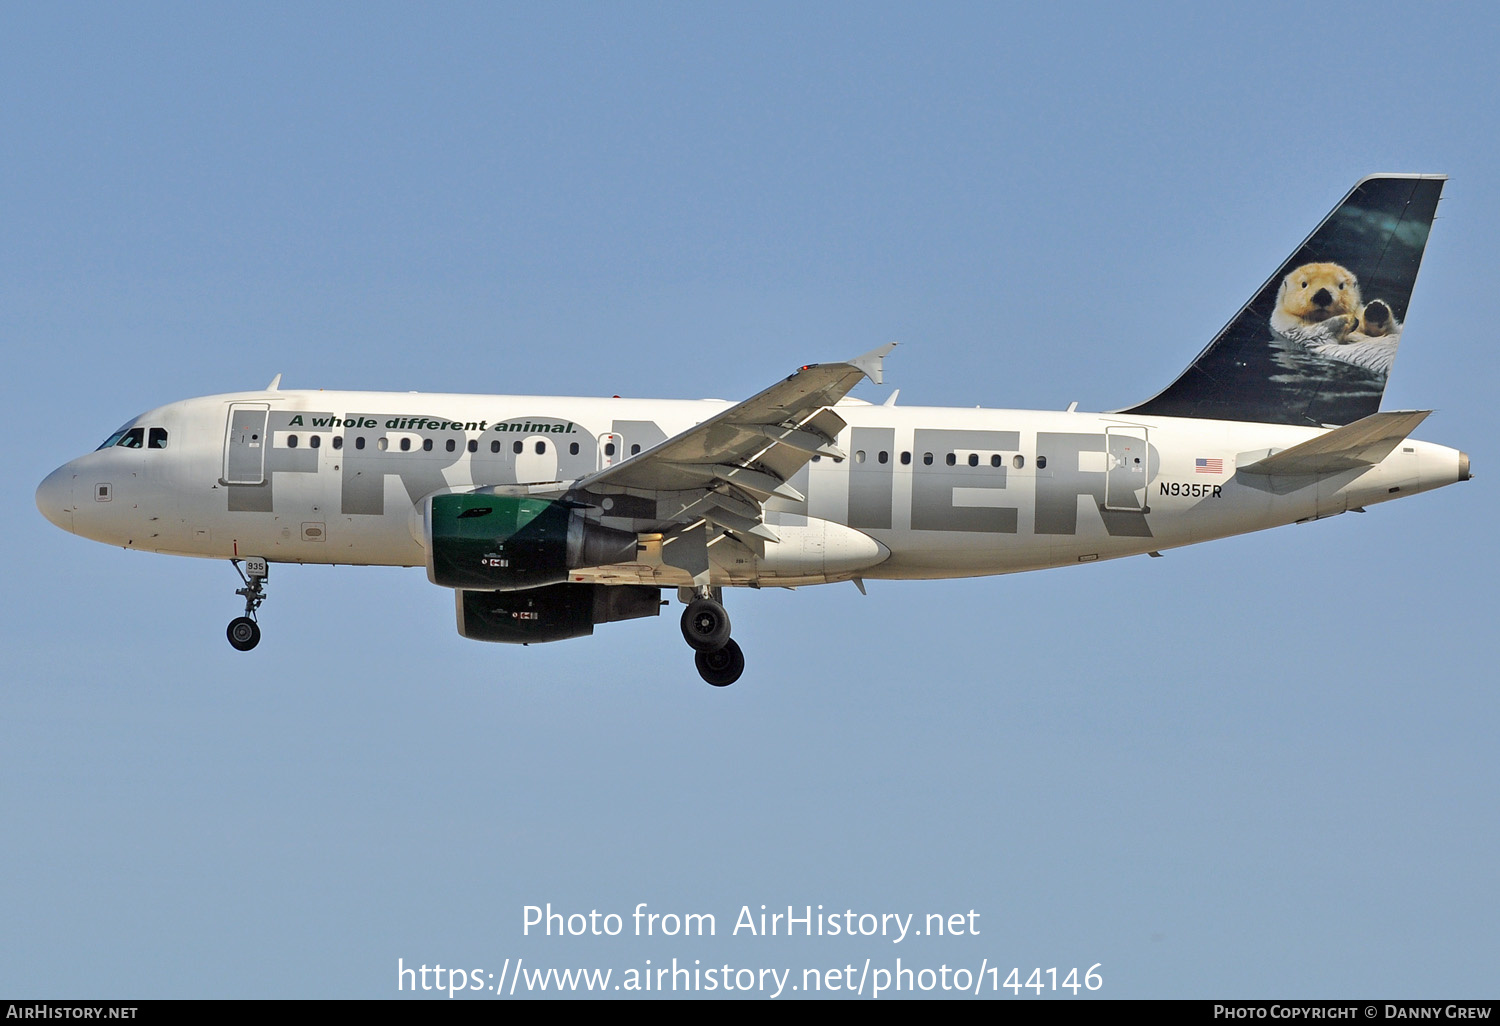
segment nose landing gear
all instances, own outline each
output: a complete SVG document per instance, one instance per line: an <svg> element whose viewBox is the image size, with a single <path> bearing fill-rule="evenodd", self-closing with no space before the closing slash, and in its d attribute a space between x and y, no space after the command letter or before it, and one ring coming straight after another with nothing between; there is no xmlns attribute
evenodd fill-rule
<svg viewBox="0 0 1500 1026"><path fill-rule="evenodd" d="M703 587L692 593L684 588L681 597L688 602L680 623L684 638L695 651L695 664L700 675L707 683L717 687L727 686L738 680L745 668L744 656L738 644L730 638L730 624L727 612L718 599L719 590ZM695 596L688 600L688 593Z"/></svg>
<svg viewBox="0 0 1500 1026"><path fill-rule="evenodd" d="M226 633L231 646L240 651L248 651L256 647L261 637L261 631L255 618L257 609L265 599L265 583L268 577L268 564L264 558L250 557L244 560L245 566L242 570L239 558L230 561L246 586L236 590L235 594L245 598L245 615L236 618L229 623Z"/></svg>

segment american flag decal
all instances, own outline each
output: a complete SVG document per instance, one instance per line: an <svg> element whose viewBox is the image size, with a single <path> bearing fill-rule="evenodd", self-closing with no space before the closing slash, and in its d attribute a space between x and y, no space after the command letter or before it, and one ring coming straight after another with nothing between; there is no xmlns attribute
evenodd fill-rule
<svg viewBox="0 0 1500 1026"><path fill-rule="evenodd" d="M1195 461L1195 471L1198 473L1223 474L1223 461L1219 458L1197 458Z"/></svg>

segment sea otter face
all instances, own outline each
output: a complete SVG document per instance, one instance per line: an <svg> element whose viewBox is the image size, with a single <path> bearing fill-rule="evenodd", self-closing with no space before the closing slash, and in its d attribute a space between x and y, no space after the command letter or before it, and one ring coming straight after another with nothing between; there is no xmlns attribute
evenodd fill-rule
<svg viewBox="0 0 1500 1026"><path fill-rule="evenodd" d="M1388 305L1383 301L1378 299L1372 301L1363 308L1360 330L1363 334L1372 337L1381 337L1390 333L1394 328L1394 319Z"/></svg>
<svg viewBox="0 0 1500 1026"><path fill-rule="evenodd" d="M1299 267L1285 277L1278 295L1278 307L1280 311L1305 323L1316 323L1338 315L1359 315L1361 303L1357 279L1350 271L1335 263L1310 263Z"/></svg>

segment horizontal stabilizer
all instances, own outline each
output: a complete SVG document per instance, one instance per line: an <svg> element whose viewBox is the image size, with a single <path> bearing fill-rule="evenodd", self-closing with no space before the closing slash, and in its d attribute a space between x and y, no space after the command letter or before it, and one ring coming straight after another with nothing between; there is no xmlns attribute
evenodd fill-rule
<svg viewBox="0 0 1500 1026"><path fill-rule="evenodd" d="M1375 465L1384 460L1432 411L1391 411L1376 413L1284 450L1270 450L1262 457L1258 452L1240 454L1239 459L1255 461L1237 466L1237 473L1260 475L1319 475Z"/></svg>

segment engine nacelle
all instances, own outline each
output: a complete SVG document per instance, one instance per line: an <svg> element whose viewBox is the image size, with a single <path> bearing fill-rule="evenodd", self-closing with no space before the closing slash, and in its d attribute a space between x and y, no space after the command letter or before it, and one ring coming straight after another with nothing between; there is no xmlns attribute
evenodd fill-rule
<svg viewBox="0 0 1500 1026"><path fill-rule="evenodd" d="M430 496L426 501L423 527L429 580L440 586L495 591L529 589L564 582L570 569L635 561L638 542L634 534L588 522L573 506L552 500L502 495L449 493Z"/></svg>
<svg viewBox="0 0 1500 1026"><path fill-rule="evenodd" d="M646 586L567 583L525 590L504 592L460 590L456 592L457 633L468 639L526 645L592 635L595 624L658 615L662 596L658 588Z"/></svg>

